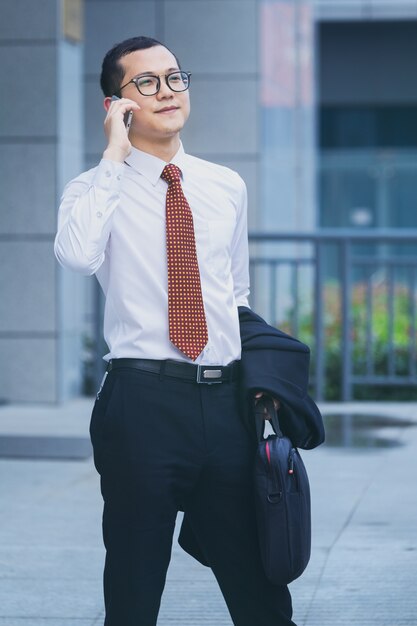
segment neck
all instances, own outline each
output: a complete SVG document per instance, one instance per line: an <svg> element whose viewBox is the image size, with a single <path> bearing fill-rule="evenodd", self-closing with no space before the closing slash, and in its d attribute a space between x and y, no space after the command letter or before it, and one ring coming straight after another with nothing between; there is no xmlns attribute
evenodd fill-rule
<svg viewBox="0 0 417 626"><path fill-rule="evenodd" d="M131 142L134 147L142 151L157 157L169 164L170 162L177 152L180 146L180 142L179 135L168 138L164 141L156 143L147 141L142 138L134 139Z"/></svg>

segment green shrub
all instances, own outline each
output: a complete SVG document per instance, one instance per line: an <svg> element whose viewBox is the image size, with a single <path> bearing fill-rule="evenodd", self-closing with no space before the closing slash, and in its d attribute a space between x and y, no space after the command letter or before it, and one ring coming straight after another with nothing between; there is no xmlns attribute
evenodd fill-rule
<svg viewBox="0 0 417 626"><path fill-rule="evenodd" d="M412 323L410 293L405 286L398 284L393 291L393 314L390 327L389 294L386 283L372 286L370 298L372 305L370 331L371 344L370 355L367 355L367 291L366 284L358 283L352 288L350 306L351 328L350 345L353 375L365 375L370 367L369 373L381 376L389 375L389 362L390 358L389 341L392 336L392 356L394 367L392 374L399 376L410 376L410 367L412 343ZM323 292L323 331L325 355L325 400L341 400L342 372L342 312L340 286L336 283L327 283ZM397 400L417 400L417 385L384 385L358 384L353 386L353 395L354 399ZM313 378L315 373L315 337L313 312L305 311L300 314L298 338L312 347L311 372ZM291 334L291 324L286 320L291 319L291 310L284 320L276 326Z"/></svg>

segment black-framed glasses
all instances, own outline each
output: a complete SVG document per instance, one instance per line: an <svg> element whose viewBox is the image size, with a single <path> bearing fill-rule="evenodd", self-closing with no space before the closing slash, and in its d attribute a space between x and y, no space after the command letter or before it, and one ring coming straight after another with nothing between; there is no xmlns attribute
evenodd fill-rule
<svg viewBox="0 0 417 626"><path fill-rule="evenodd" d="M119 88L119 92L125 87L131 83L134 83L140 94L144 96L151 96L155 95L159 92L161 84L161 76L150 74L148 74L135 77ZM164 78L167 85L173 92L181 92L185 91L189 88L190 84L191 73L183 71L174 71L162 76Z"/></svg>

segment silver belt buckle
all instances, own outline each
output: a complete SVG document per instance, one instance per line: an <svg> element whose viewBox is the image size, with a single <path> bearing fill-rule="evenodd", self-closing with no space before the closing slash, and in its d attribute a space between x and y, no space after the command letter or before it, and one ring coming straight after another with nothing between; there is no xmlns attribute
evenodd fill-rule
<svg viewBox="0 0 417 626"><path fill-rule="evenodd" d="M197 367L197 374L196 379L197 383L214 384L218 383L222 383L222 370L217 368L210 369L210 366L199 365Z"/></svg>

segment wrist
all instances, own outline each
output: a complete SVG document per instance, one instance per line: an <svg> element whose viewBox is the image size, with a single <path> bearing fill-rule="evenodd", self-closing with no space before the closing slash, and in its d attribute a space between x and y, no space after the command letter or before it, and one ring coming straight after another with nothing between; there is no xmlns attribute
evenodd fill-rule
<svg viewBox="0 0 417 626"><path fill-rule="evenodd" d="M117 162L123 163L125 159L128 154L127 152L119 148L111 147L107 147L104 151L102 157L103 155L103 159L109 160Z"/></svg>

